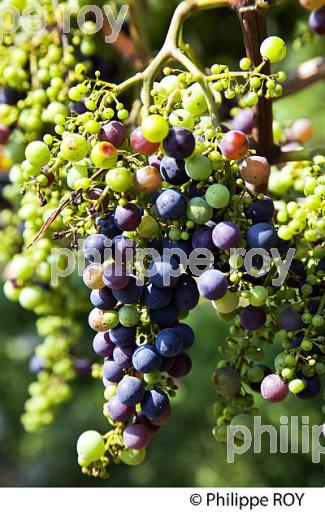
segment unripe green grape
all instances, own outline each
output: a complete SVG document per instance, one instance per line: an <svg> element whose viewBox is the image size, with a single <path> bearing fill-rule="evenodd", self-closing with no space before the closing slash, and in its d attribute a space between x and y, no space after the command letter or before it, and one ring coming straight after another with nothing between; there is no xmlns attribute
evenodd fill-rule
<svg viewBox="0 0 325 520"><path fill-rule="evenodd" d="M106 183L114 192L121 193L127 191L133 184L133 177L132 173L129 169L122 167L109 170L105 177Z"/></svg>
<svg viewBox="0 0 325 520"><path fill-rule="evenodd" d="M265 39L262 43L260 49L261 56L268 59L272 63L276 63L282 61L286 55L286 45L284 41L280 38L275 36L272 36Z"/></svg>
<svg viewBox="0 0 325 520"><path fill-rule="evenodd" d="M236 254L229 257L229 264L232 269L239 269L243 266L244 262L244 258L240 255L238 255Z"/></svg>
<svg viewBox="0 0 325 520"><path fill-rule="evenodd" d="M312 342L310 340L306 339L304 339L301 343L300 347L305 351L309 351L312 350L313 346Z"/></svg>
<svg viewBox="0 0 325 520"><path fill-rule="evenodd" d="M249 296L249 300L250 304L254 306L259 307L264 305L268 297L268 292L266 288L262 286L254 286L251 290Z"/></svg>
<svg viewBox="0 0 325 520"><path fill-rule="evenodd" d="M245 57L240 60L239 65L241 69L241 70L246 71L250 69L251 65L251 60L249 58Z"/></svg>
<svg viewBox="0 0 325 520"><path fill-rule="evenodd" d="M5 297L11 301L16 302L19 300L19 296L21 289L14 286L10 281L6 281L3 286L3 290Z"/></svg>
<svg viewBox="0 0 325 520"><path fill-rule="evenodd" d="M169 131L169 127L168 123L162 116L158 115L150 115L142 122L141 128L143 135L147 141L153 143L157 143L163 141L167 136Z"/></svg>
<svg viewBox="0 0 325 520"><path fill-rule="evenodd" d="M217 309L220 313L225 314L232 313L238 306L239 301L239 297L238 293L234 293L230 291L227 291L225 295L221 298L217 300L212 302L213 307Z"/></svg>
<svg viewBox="0 0 325 520"><path fill-rule="evenodd" d="M119 310L118 315L119 323L125 327L132 327L136 325L138 323L139 319L139 314L136 308L132 306L125 305Z"/></svg>
<svg viewBox="0 0 325 520"><path fill-rule="evenodd" d="M253 367L248 370L247 375L249 379L251 382L256 383L261 382L264 376L264 372L263 368L259 367L255 366L257 367Z"/></svg>
<svg viewBox="0 0 325 520"><path fill-rule="evenodd" d="M144 449L140 450L126 449L121 452L120 458L123 463L130 466L136 466L140 464L144 461L146 453Z"/></svg>
<svg viewBox="0 0 325 520"><path fill-rule="evenodd" d="M117 312L115 311L105 311L102 316L102 322L103 326L109 328L107 329L115 328L119 323L119 317Z"/></svg>
<svg viewBox="0 0 325 520"><path fill-rule="evenodd" d="M209 158L203 155L195 155L185 160L185 169L188 176L194 180L200 181L201 180L205 180L209 178L213 170L212 163Z"/></svg>
<svg viewBox="0 0 325 520"><path fill-rule="evenodd" d="M144 216L143 216L137 230L140 235L145 238L153 238L158 235L159 231L159 224L152 216L146 215Z"/></svg>
<svg viewBox="0 0 325 520"><path fill-rule="evenodd" d="M73 162L78 162L87 156L89 147L87 142L85 138L78 134L70 133L64 137L61 143L60 148L61 153L63 158L68 161Z"/></svg>
<svg viewBox="0 0 325 520"><path fill-rule="evenodd" d="M203 198L195 197L189 201L187 205L187 218L191 220L197 224L204 224L212 218L213 214L213 210Z"/></svg>
<svg viewBox="0 0 325 520"><path fill-rule="evenodd" d="M23 288L20 292L19 297L19 302L22 307L29 310L32 310L40 304L41 304L44 297L44 293L41 288L32 286L28 286Z"/></svg>
<svg viewBox="0 0 325 520"><path fill-rule="evenodd" d="M30 279L33 273L33 266L28 258L23 256L15 256L12 261L10 265L10 268L14 274L14 277L20 282L26 281L26 280Z"/></svg>
<svg viewBox="0 0 325 520"><path fill-rule="evenodd" d="M154 385L159 382L160 382L161 378L161 372L157 370L155 371L143 374L143 376L144 382L150 385Z"/></svg>
<svg viewBox="0 0 325 520"><path fill-rule="evenodd" d="M288 385L289 391L294 394L297 394L301 392L305 388L305 384L303 380L299 379L295 379L291 381L290 381Z"/></svg>
<svg viewBox="0 0 325 520"><path fill-rule="evenodd" d="M95 431L90 430L82 433L79 437L77 443L77 452L81 463L82 461L82 465L88 466L89 464L98 460L104 455L105 451L105 444L103 439L99 433Z"/></svg>
<svg viewBox="0 0 325 520"><path fill-rule="evenodd" d="M242 100L242 102L245 107L249 107L253 106L257 104L259 99L257 94L254 92L250 92L246 94Z"/></svg>
<svg viewBox="0 0 325 520"><path fill-rule="evenodd" d="M323 327L325 321L323 317L324 316L318 315L313 316L313 317L311 322L314 327L319 328Z"/></svg>
<svg viewBox="0 0 325 520"><path fill-rule="evenodd" d="M189 129L192 130L195 124L193 115L188 111L183 109L177 109L170 114L169 118L169 122L172 126L179 127L184 127Z"/></svg>
<svg viewBox="0 0 325 520"><path fill-rule="evenodd" d="M228 188L222 184L213 184L207 189L205 197L207 202L212 208L219 209L223 208L227 206L230 200L230 193Z"/></svg>
<svg viewBox="0 0 325 520"><path fill-rule="evenodd" d="M281 372L281 376L285 379L291 379L294 375L294 369L290 368L283 368Z"/></svg>
<svg viewBox="0 0 325 520"><path fill-rule="evenodd" d="M160 82L160 86L161 85L168 95L174 92L175 90L179 85L179 79L177 75L167 75L169 76L165 76Z"/></svg>
<svg viewBox="0 0 325 520"><path fill-rule="evenodd" d="M233 417L230 424L233 426L242 426L248 428L251 433L253 433L254 425L254 419L255 418L250 415L242 413L237 415ZM235 437L238 439L243 439L244 437L244 433L240 431L237 430L235 433Z"/></svg>
<svg viewBox="0 0 325 520"><path fill-rule="evenodd" d="M31 164L36 167L42 167L46 165L49 161L51 157L50 151L47 145L42 141L34 141L27 146L25 152L26 158L29 162Z"/></svg>
<svg viewBox="0 0 325 520"><path fill-rule="evenodd" d="M109 384L105 389L104 394L104 398L108 401L114 396L116 395L116 391L117 385L112 383L113 384Z"/></svg>
<svg viewBox="0 0 325 520"><path fill-rule="evenodd" d="M205 96L201 86L199 83L194 83L189 87L183 91L182 98L183 108L188 111L195 116L199 116L206 112L207 108L207 104Z"/></svg>

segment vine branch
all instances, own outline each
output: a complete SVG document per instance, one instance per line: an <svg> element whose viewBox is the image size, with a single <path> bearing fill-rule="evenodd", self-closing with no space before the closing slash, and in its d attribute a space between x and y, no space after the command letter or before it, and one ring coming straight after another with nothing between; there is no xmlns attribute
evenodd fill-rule
<svg viewBox="0 0 325 520"><path fill-rule="evenodd" d="M296 71L288 75L287 79L283 85L283 93L280 99L287 96L295 93L307 87L320 80L325 79L325 58L320 56L309 60L301 64Z"/></svg>

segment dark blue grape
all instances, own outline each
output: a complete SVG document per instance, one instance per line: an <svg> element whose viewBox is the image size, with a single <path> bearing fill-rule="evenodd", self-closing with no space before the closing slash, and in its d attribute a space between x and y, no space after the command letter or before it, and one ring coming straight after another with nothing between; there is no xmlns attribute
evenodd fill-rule
<svg viewBox="0 0 325 520"><path fill-rule="evenodd" d="M168 371L172 366L175 360L175 357L169 357L171 358L164 357L163 356L162 361L160 368L160 371L163 372L168 372Z"/></svg>
<svg viewBox="0 0 325 520"><path fill-rule="evenodd" d="M114 348L113 355L113 359L116 364L121 368L131 368L132 366L132 356L135 349L135 345L129 345L131 346L121 347L117 346Z"/></svg>
<svg viewBox="0 0 325 520"><path fill-rule="evenodd" d="M141 380L135 377L131 376L127 376L122 379L119 383L117 387L116 394L121 403L127 406L133 406L139 403L143 400L145 392L144 386Z"/></svg>
<svg viewBox="0 0 325 520"><path fill-rule="evenodd" d="M195 340L195 336L193 331L191 327L186 324L182 323L174 326L173 328L182 336L183 340L183 350L186 350L192 346Z"/></svg>
<svg viewBox="0 0 325 520"><path fill-rule="evenodd" d="M145 373L154 371L160 368L162 360L160 355L157 351L153 345L147 344L137 348L133 354L132 358L132 362L134 367L137 371Z"/></svg>
<svg viewBox="0 0 325 520"><path fill-rule="evenodd" d="M121 402L118 398L117 396L114 396L109 400L108 405L108 410L109 414L113 421L121 422L124 423L128 422L132 415L134 411L134 407L132 406L127 406L122 403Z"/></svg>
<svg viewBox="0 0 325 520"><path fill-rule="evenodd" d="M253 111L249 109L243 109L245 110L240 110L235 116L232 121L231 124L233 130L237 130L245 133L246 134L251 134L253 129L254 119Z"/></svg>
<svg viewBox="0 0 325 520"><path fill-rule="evenodd" d="M23 92L11 87L4 87L0 92L0 104L12 105L16 105L19 100L24 98L26 94Z"/></svg>
<svg viewBox="0 0 325 520"><path fill-rule="evenodd" d="M280 328L285 330L288 331L292 331L300 329L304 327L304 324L301 318L300 314L293 310L292 308L288 307L281 312L279 318L279 324Z"/></svg>
<svg viewBox="0 0 325 520"><path fill-rule="evenodd" d="M199 301L200 296L196 281L191 276L183 273L174 289L173 298L172 302L176 307L180 311L188 311L194 309L197 305Z"/></svg>
<svg viewBox="0 0 325 520"><path fill-rule="evenodd" d="M123 370L112 360L107 360L104 362L103 369L103 377L110 382L114 382L114 383L118 382L123 378L124 374Z"/></svg>
<svg viewBox="0 0 325 520"><path fill-rule="evenodd" d="M227 280L223 273L217 270L207 270L199 277L198 282L198 286L200 294L204 297L210 300L215 300L220 298L226 294L228 285Z"/></svg>
<svg viewBox="0 0 325 520"><path fill-rule="evenodd" d="M143 300L145 306L149 309L161 309L167 306L171 302L172 296L172 290L169 288L163 288L157 287L151 283L145 286Z"/></svg>
<svg viewBox="0 0 325 520"><path fill-rule="evenodd" d="M205 193L204 189L202 188L198 188L197 183L192 181L188 189L188 195L190 199L198 197L204 197Z"/></svg>
<svg viewBox="0 0 325 520"><path fill-rule="evenodd" d="M156 341L156 348L160 355L164 357L174 357L182 351L183 347L183 340L181 335L175 329L171 328L167 328L162 330L157 334Z"/></svg>
<svg viewBox="0 0 325 520"><path fill-rule="evenodd" d="M186 208L185 199L181 192L180 192L175 189L167 189L161 193L158 197L156 201L157 210L160 216L161 217L168 220L176 220L183 216Z"/></svg>
<svg viewBox="0 0 325 520"><path fill-rule="evenodd" d="M128 283L125 288L118 290L113 290L112 293L118 302L125 304L134 304L138 302L142 297L144 291L144 287L140 279L133 275L130 275Z"/></svg>
<svg viewBox="0 0 325 520"><path fill-rule="evenodd" d="M107 248L110 246L110 242L105 235L101 234L95 234L86 238L83 245L83 254L86 259L90 262L95 263L102 263L108 256Z"/></svg>
<svg viewBox="0 0 325 520"><path fill-rule="evenodd" d="M306 385L304 389L296 395L300 398L303 399L312 399L318 395L320 391L321 387L320 379L316 376L311 376L313 377L308 377L304 378L305 385Z"/></svg>
<svg viewBox="0 0 325 520"><path fill-rule="evenodd" d="M167 137L163 142L163 147L167 155L175 159L183 159L189 157L193 152L195 148L195 139L193 133L187 129L182 127L175 127L171 128Z"/></svg>
<svg viewBox="0 0 325 520"><path fill-rule="evenodd" d="M266 321L266 314L265 310L261 307L255 307L250 305L240 310L240 322L243 327L249 330L256 330L264 326Z"/></svg>
<svg viewBox="0 0 325 520"><path fill-rule="evenodd" d="M149 312L149 316L152 321L157 324L161 327L169 327L174 325L177 323L178 315L178 310L174 305L170 304L169 305L159 310L151 309Z"/></svg>
<svg viewBox="0 0 325 520"><path fill-rule="evenodd" d="M118 326L112 329L110 329L109 333L109 337L113 343L121 347L124 347L132 344L135 342L136 334L136 327L125 327L121 325L118 325Z"/></svg>
<svg viewBox="0 0 325 520"><path fill-rule="evenodd" d="M212 237L212 229L208 227L204 227L195 231L192 237L192 245L193 249L207 249L210 251L215 251L216 247L213 242Z"/></svg>
<svg viewBox="0 0 325 520"><path fill-rule="evenodd" d="M110 357L112 357L114 348L115 348L115 344L113 343L109 337L109 333L107 332L98 332L94 338L93 343L93 348L96 353L97 354L102 357L112 358Z"/></svg>
<svg viewBox="0 0 325 520"><path fill-rule="evenodd" d="M99 216L96 220L96 223L99 229L100 234L102 234L111 239L115 237L120 234L120 231L116 226L114 222L114 218L111 214L103 218Z"/></svg>
<svg viewBox="0 0 325 520"><path fill-rule="evenodd" d="M90 299L93 306L105 311L114 309L117 302L117 299L113 295L112 290L105 286L104 288L96 290L96 289L92 290L90 295Z"/></svg>
<svg viewBox="0 0 325 520"><path fill-rule="evenodd" d="M77 375L80 379L85 379L90 378L91 374L91 365L92 365L91 361L87 358L76 358L74 362L74 368Z"/></svg>
<svg viewBox="0 0 325 520"><path fill-rule="evenodd" d="M148 268L149 272L149 281L154 285L161 288L174 286L180 278L180 271L178 262L173 258L169 258L166 256L162 256L158 258L151 261Z"/></svg>
<svg viewBox="0 0 325 520"><path fill-rule="evenodd" d="M264 199L259 199L253 202L250 207L246 211L246 216L252 220L254 224L259 223L267 223L273 218L275 209L273 202L269 197L264 197Z"/></svg>
<svg viewBox="0 0 325 520"><path fill-rule="evenodd" d="M162 416L166 413L169 407L169 401L168 397L162 390L158 389L147 390L143 400L141 404L143 412L147 418L152 419L157 419Z"/></svg>
<svg viewBox="0 0 325 520"><path fill-rule="evenodd" d="M131 260L133 258L136 248L136 246L133 240L122 235L118 235L113 238L112 243L112 255L114 259L118 262L123 262Z"/></svg>
<svg viewBox="0 0 325 520"><path fill-rule="evenodd" d="M129 276L128 272L126 268L123 264L116 263L108 265L104 268L103 276L103 280L106 286L111 289L114 290L118 289L122 289L126 287L129 281Z"/></svg>
<svg viewBox="0 0 325 520"><path fill-rule="evenodd" d="M161 175L165 181L172 185L178 186L183 184L188 181L188 177L185 170L185 164L183 160L176 160L171 157L164 156L161 161L160 168Z"/></svg>
<svg viewBox="0 0 325 520"><path fill-rule="evenodd" d="M156 168L159 172L160 170L161 161L162 159L157 155L153 155L148 158L149 167L150 166Z"/></svg>
<svg viewBox="0 0 325 520"><path fill-rule="evenodd" d="M221 249L226 249L235 248L240 245L241 239L241 232L239 227L235 223L224 221L217 224L213 230L212 234L212 238L213 242L217 247Z"/></svg>
<svg viewBox="0 0 325 520"><path fill-rule="evenodd" d="M261 248L269 251L272 247L276 247L278 237L275 228L271 224L263 223L259 223L254 225L248 230L247 235L247 241L250 248Z"/></svg>

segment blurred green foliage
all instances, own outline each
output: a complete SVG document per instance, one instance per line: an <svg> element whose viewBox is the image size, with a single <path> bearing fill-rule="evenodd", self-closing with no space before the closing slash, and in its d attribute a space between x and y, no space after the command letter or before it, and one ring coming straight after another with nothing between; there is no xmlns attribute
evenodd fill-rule
<svg viewBox="0 0 325 520"><path fill-rule="evenodd" d="M189 320L196 333L196 342L192 349L193 370L184 382L173 406L173 416L168 425L162 428L148 451L147 460L138 468L119 466L112 468L111 478L107 483L89 479L82 475L76 461L75 440L84 429L106 430L106 422L101 413L103 390L99 382L85 381L74 384L74 398L62 408L55 423L42 434L28 435L24 433L19 419L32 377L28 372L28 360L37 342L31 315L1 297L0 304L1 327L0 335L0 485L5 486L253 486L321 486L323 482L323 467L311 462L311 454L269 454L266 434L261 455L251 451L236 458L234 464L226 464L226 447L216 444L211 434L214 393L211 383L211 376L218 359L217 346L223 344L228 325L217 321L212 306L201 304ZM233 12L226 10L199 13L186 23L185 40L190 41L204 64L225 63L234 67L244 52L239 24ZM284 70L292 70L302 61L318 54L324 54L324 39L317 37L299 52L292 49L298 17L308 18L296 0L286 0L269 14L269 33L278 34L290 42L287 60L283 66ZM280 123L300 117L311 117L315 126L314 145L325 145L325 115L322 105L325 95L324 81L298 94L275 103L275 113ZM308 415L312 424L321 424L320 403L304 401L291 397L282 404L274 405L261 403L263 424L273 424L278 428L281 415ZM152 49L160 48L175 0L147 0L150 8L147 24ZM84 339L82 347L91 350L90 336ZM270 346L270 352L278 346Z"/></svg>

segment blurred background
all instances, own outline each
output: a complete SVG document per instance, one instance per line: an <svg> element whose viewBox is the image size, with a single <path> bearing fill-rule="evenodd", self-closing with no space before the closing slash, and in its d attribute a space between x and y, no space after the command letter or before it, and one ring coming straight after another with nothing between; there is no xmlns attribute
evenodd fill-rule
<svg viewBox="0 0 325 520"><path fill-rule="evenodd" d="M207 304L201 304L187 321L196 332L196 342L192 349L193 370L185 380L173 406L173 415L168 425L162 428L149 449L146 460L140 467L130 468L123 465L114 467L107 483L83 477L77 464L75 449L76 437L87 428L105 431L107 423L101 412L103 397L102 385L96 381L81 381L73 384L73 398L61 408L54 424L40 434L25 434L19 420L27 394L27 386L33 379L28 370L28 362L38 341L33 321L33 314L23 310L16 304L8 302L0 291L0 486L256 486L322 486L324 475L322 464L312 464L311 454L269 454L267 436L260 454L254 454L252 450L236 458L234 464L226 464L226 446L217 444L212 436L214 391L211 384L211 376L218 360L217 346L224 343L228 325L217 321L214 310ZM204 64L225 63L234 68L244 54L239 22L229 9L200 13L187 22L184 39L191 42ZM298 50L297 38L304 33L308 14L300 6L297 0L288 0L269 12L269 33L281 36L288 42L288 56L281 68L287 71L294 70L299 63L311 57L324 54L324 38L315 37ZM323 81L291 97L274 102L275 117L282 123L301 117L308 117L313 121L315 132L312 146L325 145L325 113L324 109L325 82ZM273 424L278 428L280 415L309 415L311 424L320 424L324 421L317 401L302 401L291 396L283 404L271 405L261 401L262 424ZM147 24L151 48L158 49L163 40L173 8L178 2L171 0L148 0L149 6ZM113 73L125 77L127 67L122 65L112 51L108 50L107 55L116 68ZM81 341L85 350L91 351L91 333ZM279 348L276 344L270 347L270 353ZM86 321L88 317L80 315L80 320Z"/></svg>

